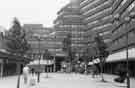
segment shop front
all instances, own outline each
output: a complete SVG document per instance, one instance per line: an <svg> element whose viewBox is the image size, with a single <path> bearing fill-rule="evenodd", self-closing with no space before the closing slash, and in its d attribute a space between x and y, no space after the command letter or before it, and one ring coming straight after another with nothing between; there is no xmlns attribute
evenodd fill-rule
<svg viewBox="0 0 135 88"><path fill-rule="evenodd" d="M16 74L22 73L22 68L23 70L24 65L30 61L31 60L25 57L15 55L3 52L0 52L0 77L10 76L13 75L18 75Z"/></svg>
<svg viewBox="0 0 135 88"><path fill-rule="evenodd" d="M106 60L106 62L104 66L104 71L108 73L115 74L117 74L117 71L116 70L118 65L121 64L125 65L125 67L127 67L126 64L127 64L126 51L127 50L124 50L110 55L109 56ZM135 76L135 48L132 48L128 50L128 54L129 52L128 57L129 67L128 65L129 68L130 76Z"/></svg>

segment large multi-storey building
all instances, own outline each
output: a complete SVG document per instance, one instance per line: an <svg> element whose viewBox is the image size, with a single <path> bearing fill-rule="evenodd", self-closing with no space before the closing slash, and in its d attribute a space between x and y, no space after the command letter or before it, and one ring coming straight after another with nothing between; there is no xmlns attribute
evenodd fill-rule
<svg viewBox="0 0 135 88"><path fill-rule="evenodd" d="M80 5L81 10L80 10L84 19L83 18L83 22L87 25L87 33L88 37L90 37L89 43L90 47L94 45L93 38L95 35L96 32L102 36L103 36L104 41L108 44L108 49L110 52L110 54L106 62L107 62L105 67L107 67L106 69L110 68L109 72L114 72L115 67L116 69L117 64L121 63L126 64L126 48L128 44L128 51L129 63L130 71L132 71L132 75L135 75L133 71L134 71L135 68L133 68L134 66L134 59L135 57L134 52L135 54L134 45L134 39L135 35L134 30L134 22L135 24L134 18L135 12L134 14L135 8L135 1L133 0L81 0ZM128 33L128 42L126 36ZM111 68L113 69L110 69Z"/></svg>
<svg viewBox="0 0 135 88"><path fill-rule="evenodd" d="M80 3L80 12L82 13L83 19L83 23L85 23L87 27L87 31L86 34L88 38L88 46L91 47L95 47L94 36L95 38L96 34L98 34L103 37L105 44L106 42L109 46L109 42L111 41L110 37L111 33L111 29L110 29L112 26L111 22L113 21L112 11L112 7L114 0L82 0Z"/></svg>
<svg viewBox="0 0 135 88"><path fill-rule="evenodd" d="M28 42L31 46L31 49L27 52L33 59L37 59L41 58L42 59L46 59L44 58L43 58L43 54L44 54L46 49L48 50L51 55L52 59L53 57L52 62L56 62L49 67L50 70L54 69L54 70L58 69L56 70L60 69L60 60L61 60L60 58L65 56L65 54L66 53L62 52L62 48L63 44L62 45L62 40L55 35L57 35L54 29L55 28L47 28L42 26L44 25L40 24L24 24L23 27L25 29L26 33L26 38Z"/></svg>
<svg viewBox="0 0 135 88"><path fill-rule="evenodd" d="M124 63L125 65L126 57L126 46L128 45L129 56L130 70L133 71L134 68L134 57L135 59L134 51L135 53L134 45L135 41L134 40L135 33L134 32L134 26L135 20L134 22L135 8L135 4L134 0L71 0L71 2L62 8L58 12L58 16L54 22L54 30L48 33L55 32L55 43L60 43L54 47L49 43L49 45L45 44L46 45L43 44L44 47L51 47L52 51L54 49L60 51L63 53L63 41L65 37L69 34L72 36L70 37L71 43L71 50L76 53L76 56L83 56L84 52L86 53L87 49L89 50L90 49L89 55L94 55L93 51L96 51L95 47L96 47L94 39L97 34L98 34L103 37L104 41L108 46L108 49L110 53L109 57L106 60L105 68L107 69L109 68L108 72L114 72L115 66L120 63ZM63 54L61 54L63 58L67 56L66 52ZM126 35L128 31L128 43L127 42ZM131 73L133 74L131 75L135 75L134 72ZM54 41L54 40L51 40L51 42ZM45 33L41 32L44 34L47 34ZM49 37L47 41L50 39Z"/></svg>
<svg viewBox="0 0 135 88"><path fill-rule="evenodd" d="M126 64L127 64L127 53L128 53L129 69L129 70L131 74L129 75L135 76L135 70L134 72L135 68L134 69L135 65L135 50L134 46L135 42L134 40L135 34L135 25L134 27L135 21L134 17L135 15L135 1L133 0L122 0L119 4L115 10L113 14L115 15L114 17L113 28L111 28L112 30L112 35L111 40L112 38L111 45L110 47L109 45L109 50L111 50L112 54L108 57L107 62L111 62L111 64L109 64L105 67L113 67L112 70L113 73L115 69L117 64L121 63ZM117 3L118 5L118 2L115 2L115 4ZM121 0L117 0L119 1ZM128 52L127 51L128 48Z"/></svg>
<svg viewBox="0 0 135 88"><path fill-rule="evenodd" d="M65 37L69 35L71 36L70 38L71 42L70 47L71 45L71 51L75 53L74 54L80 57L86 49L87 41L87 39L85 35L85 26L82 22L82 16L81 16L79 3L70 3L65 6L59 11L58 12L58 16L54 22L56 31L58 31L55 33L59 33L59 36L64 37L65 35ZM64 36L63 35L64 32Z"/></svg>

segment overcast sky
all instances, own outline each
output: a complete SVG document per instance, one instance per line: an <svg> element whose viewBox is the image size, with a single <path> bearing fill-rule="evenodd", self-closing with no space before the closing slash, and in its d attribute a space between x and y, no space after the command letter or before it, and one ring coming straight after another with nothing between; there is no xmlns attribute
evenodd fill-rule
<svg viewBox="0 0 135 88"><path fill-rule="evenodd" d="M52 23L54 19L55 19L57 15L56 14L59 9L67 3L70 1L68 0L0 0L0 25L6 28L7 30L10 27L13 19L13 17L17 17L21 23L21 24L28 23L39 23L43 24L48 27L52 26L53 23Z"/></svg>

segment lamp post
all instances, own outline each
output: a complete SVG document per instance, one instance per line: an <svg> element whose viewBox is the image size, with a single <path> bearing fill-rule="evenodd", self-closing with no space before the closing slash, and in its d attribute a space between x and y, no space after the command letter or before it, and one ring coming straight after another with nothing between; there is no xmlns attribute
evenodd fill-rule
<svg viewBox="0 0 135 88"><path fill-rule="evenodd" d="M128 35L128 30L127 28L126 35L126 57L127 61L126 59L127 69L127 88L130 88L130 81L129 68L129 62L128 53L129 55L128 50L128 38L129 40ZM135 12L131 12L133 13L130 13L129 17L127 17L126 16L125 21L127 24L132 20L130 19L134 19L135 17Z"/></svg>
<svg viewBox="0 0 135 88"><path fill-rule="evenodd" d="M45 54L44 52L43 58L46 58L47 64L46 68L47 66L46 78L48 78L48 74L49 70L48 72L49 69L48 68L50 56L51 56L49 51L47 50L49 49L45 49Z"/></svg>
<svg viewBox="0 0 135 88"><path fill-rule="evenodd" d="M47 35L34 34L34 35L32 36L36 38L38 42L39 54L39 60L38 58L39 62L38 65L39 69L37 70L40 70L40 63L41 57L41 53L40 48L41 50L40 44L41 40L50 36L54 35L56 33L51 33ZM37 82L40 82L40 72L38 72L37 78ZM47 62L48 64L48 61Z"/></svg>
<svg viewBox="0 0 135 88"><path fill-rule="evenodd" d="M39 84L40 80L40 70L41 70L40 66L41 54L41 50L40 52L41 47L39 46L42 44L40 44L42 36L37 34L33 35L33 37L35 37L37 39L38 43L39 53L38 64L38 68L37 81Z"/></svg>
<svg viewBox="0 0 135 88"><path fill-rule="evenodd" d="M128 54L129 56L128 47L128 29L125 30L127 30L126 33L126 63L127 67L126 65L127 75L127 88L130 88L130 83L129 70L129 61ZM130 17L126 17L125 20L125 21L127 25L130 20Z"/></svg>
<svg viewBox="0 0 135 88"><path fill-rule="evenodd" d="M35 36L38 42L39 53L38 64L38 71L39 69L37 76L37 81L39 84L40 80L40 71L39 73L40 69L40 63L41 57L40 53L41 53L40 49L40 45L41 37L40 35L35 35L34 38Z"/></svg>

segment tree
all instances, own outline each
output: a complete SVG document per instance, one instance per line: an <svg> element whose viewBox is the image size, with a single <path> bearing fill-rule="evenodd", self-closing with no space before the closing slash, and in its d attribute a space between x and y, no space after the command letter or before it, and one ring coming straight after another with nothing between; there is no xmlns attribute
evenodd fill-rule
<svg viewBox="0 0 135 88"><path fill-rule="evenodd" d="M9 52L13 54L17 54L24 55L29 48L30 50L30 46L27 42L25 38L25 32L22 28L20 24L20 23L17 18L14 18L13 25L9 30L9 31L6 32L8 33L3 36L3 40L5 47L5 49ZM20 78L21 70L18 76L17 84L17 88L19 88L20 84Z"/></svg>
<svg viewBox="0 0 135 88"><path fill-rule="evenodd" d="M105 61L105 58L107 58L109 54L110 53L106 50L107 48L107 46L102 37L103 36L97 35L99 36L95 37L95 40L98 51L98 56L99 56L101 61Z"/></svg>
<svg viewBox="0 0 135 88"><path fill-rule="evenodd" d="M47 66L49 64L48 60L52 59L51 56L50 51L49 53L48 49L45 49L45 51L43 55L43 60L44 58L47 62ZM47 70L46 78L48 78L48 67Z"/></svg>
<svg viewBox="0 0 135 88"><path fill-rule="evenodd" d="M97 35L95 38L96 45L98 50L98 55L100 62L101 69L101 73L103 73L103 64L105 63L106 59L109 55L109 51L105 50L107 49L107 46L104 41L102 37L103 36ZM104 77L103 79L103 74L101 74L102 76L102 81L105 82Z"/></svg>
<svg viewBox="0 0 135 88"><path fill-rule="evenodd" d="M24 29L23 30L20 24L20 23L17 18L14 18L13 25L9 30L7 34L4 36L4 41L6 48L6 50L12 53L21 54L21 55L26 53L26 51L30 49L30 45L28 44L26 39L25 38L25 34L26 36Z"/></svg>
<svg viewBox="0 0 135 88"><path fill-rule="evenodd" d="M71 35L72 34L68 33L66 38L64 38L63 43L64 47L63 45L63 51L67 52L67 56L68 55L65 59L65 61L70 63L70 72L72 69L72 62L74 58L75 54L75 52L72 52L71 45Z"/></svg>
<svg viewBox="0 0 135 88"><path fill-rule="evenodd" d="M71 35L69 33L65 39L64 37L63 44L63 51L67 52L68 55L69 56L65 58L66 61L70 61L70 60L72 56L71 46L71 42L70 38L71 40Z"/></svg>
<svg viewBox="0 0 135 88"><path fill-rule="evenodd" d="M63 51L68 51L70 47L71 43L71 39L70 41L71 37L71 35L69 33L65 39L64 37L63 44Z"/></svg>
<svg viewBox="0 0 135 88"><path fill-rule="evenodd" d="M47 50L49 49L45 49L45 51L43 55L43 59L50 60L51 59L51 55L49 51Z"/></svg>

